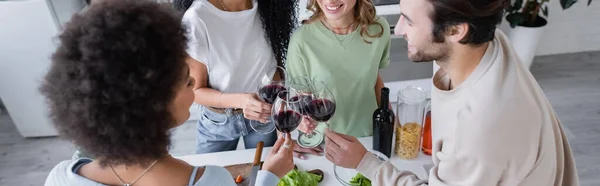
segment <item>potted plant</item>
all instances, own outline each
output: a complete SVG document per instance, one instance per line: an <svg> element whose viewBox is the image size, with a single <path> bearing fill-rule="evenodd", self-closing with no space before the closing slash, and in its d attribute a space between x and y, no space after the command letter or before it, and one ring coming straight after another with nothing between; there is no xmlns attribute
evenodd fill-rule
<svg viewBox="0 0 600 186"><path fill-rule="evenodd" d="M530 67L536 52L537 47L544 32L544 29L547 24L548 12L548 8L547 4L550 0L512 0L511 4L507 9L506 20L509 22L512 29L508 35L511 41L512 46L520 57L526 68ZM569 8L579 0L560 0L560 4L563 10L565 10ZM591 4L592 0L588 0L587 5Z"/></svg>

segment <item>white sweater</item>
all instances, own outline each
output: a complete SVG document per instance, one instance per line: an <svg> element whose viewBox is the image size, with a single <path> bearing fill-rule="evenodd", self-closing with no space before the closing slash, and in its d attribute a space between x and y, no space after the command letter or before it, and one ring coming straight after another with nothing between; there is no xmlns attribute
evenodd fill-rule
<svg viewBox="0 0 600 186"><path fill-rule="evenodd" d="M424 185L447 186L451 185L482 186L502 185L513 186L521 185L526 186L574 186L579 185L575 164L569 144L559 121L548 100L532 75L521 63L504 34L497 29L495 38L489 45L480 63L469 77L459 86L449 91L449 77L443 69L438 70L433 78L432 103L432 129L434 166L430 171L429 180L419 180L416 175L399 167L395 167L388 162L383 162L367 153L356 169L373 181L375 185Z"/></svg>

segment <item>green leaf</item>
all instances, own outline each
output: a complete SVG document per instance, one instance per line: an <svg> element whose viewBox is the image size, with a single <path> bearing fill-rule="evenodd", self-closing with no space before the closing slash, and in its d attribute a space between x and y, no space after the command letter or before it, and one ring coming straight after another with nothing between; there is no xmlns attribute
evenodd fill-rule
<svg viewBox="0 0 600 186"><path fill-rule="evenodd" d="M358 174L350 180L350 184L358 186L371 186L371 181L367 178L361 174L360 173L356 173Z"/></svg>
<svg viewBox="0 0 600 186"><path fill-rule="evenodd" d="M309 173L305 171L299 171L295 169L288 173L282 178L280 180L278 184L278 186L317 186L318 184L318 180L320 180L322 176L318 175Z"/></svg>
<svg viewBox="0 0 600 186"><path fill-rule="evenodd" d="M517 13L512 13L506 16L506 20L509 22L511 27L514 28L525 20L525 17L524 19L523 14Z"/></svg>
<svg viewBox="0 0 600 186"><path fill-rule="evenodd" d="M523 4L523 0L515 0L514 7L516 11L517 9L517 11L522 8Z"/></svg>
<svg viewBox="0 0 600 186"><path fill-rule="evenodd" d="M513 0L509 7L506 9L506 13L513 13L519 11L522 6L523 2L523 0Z"/></svg>
<svg viewBox="0 0 600 186"><path fill-rule="evenodd" d="M561 8L562 6L563 10L565 10L569 8L579 0L560 0Z"/></svg>
<svg viewBox="0 0 600 186"><path fill-rule="evenodd" d="M548 8L546 5L542 10L543 14L547 19L548 17Z"/></svg>

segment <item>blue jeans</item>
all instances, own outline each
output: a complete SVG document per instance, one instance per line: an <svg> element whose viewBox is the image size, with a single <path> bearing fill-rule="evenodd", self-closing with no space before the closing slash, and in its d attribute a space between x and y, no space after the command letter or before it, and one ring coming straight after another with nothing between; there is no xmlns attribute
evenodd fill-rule
<svg viewBox="0 0 600 186"><path fill-rule="evenodd" d="M256 146L259 141L263 141L265 147L272 147L277 139L277 133L274 131L268 134L264 134L254 131L250 126L251 121L243 117L243 114L233 114L229 115L214 112L202 106L200 106L198 110L200 113L200 117L197 124L198 135L197 142L197 147L196 154L236 150L240 137L244 137L244 144L246 149L256 148Z"/></svg>

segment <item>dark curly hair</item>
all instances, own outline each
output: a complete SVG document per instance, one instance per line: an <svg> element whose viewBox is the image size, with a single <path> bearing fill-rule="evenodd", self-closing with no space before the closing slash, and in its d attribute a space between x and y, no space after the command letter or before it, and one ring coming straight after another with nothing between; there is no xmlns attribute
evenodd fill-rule
<svg viewBox="0 0 600 186"><path fill-rule="evenodd" d="M279 66L285 67L285 65L287 50L292 33L298 25L298 0L257 0L258 4L257 10L258 10L266 36ZM195 0L173 0L173 6L184 13L192 4Z"/></svg>
<svg viewBox="0 0 600 186"><path fill-rule="evenodd" d="M52 64L40 89L46 97L50 110L50 115L61 136L69 140L99 161L101 166L112 164L132 165L139 164L145 165L149 162L167 155L170 144L170 135L169 130L174 124L175 120L169 110L175 97L177 88L186 81L185 72L187 66L185 62L185 51L186 43L185 30L181 23L181 14L169 5L143 0L104 0L92 5L88 10L74 16L60 35L61 44L52 56Z"/></svg>

